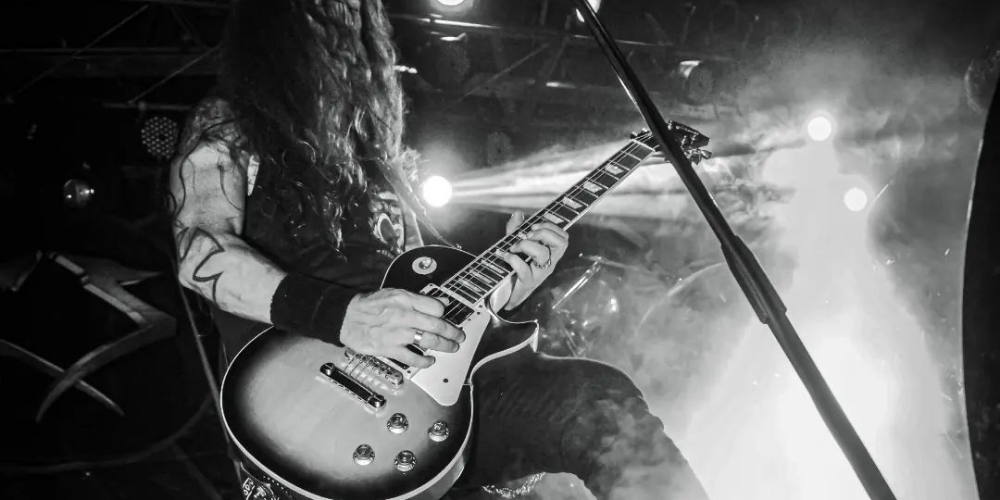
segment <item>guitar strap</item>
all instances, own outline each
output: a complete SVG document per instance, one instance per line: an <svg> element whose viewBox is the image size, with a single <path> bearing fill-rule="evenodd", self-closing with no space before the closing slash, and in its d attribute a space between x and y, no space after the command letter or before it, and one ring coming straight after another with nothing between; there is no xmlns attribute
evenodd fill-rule
<svg viewBox="0 0 1000 500"><path fill-rule="evenodd" d="M453 243L442 235L434 225L429 216L425 207L414 192L411 182L400 175L397 170L388 165L386 161L381 161L370 155L368 150L355 134L354 136L356 148L363 153L361 162L370 166L374 165L377 170L390 185L406 206L414 212L418 221L429 231L432 236L446 245L457 248L462 248L458 245Z"/></svg>
<svg viewBox="0 0 1000 500"><path fill-rule="evenodd" d="M378 162L380 166L379 170L408 207L412 209L415 214L418 221L437 239L449 246L458 248L459 246L453 243L443 236L436 228L428 215L425 207L413 191L411 183L396 174L392 168L385 167L382 162Z"/></svg>

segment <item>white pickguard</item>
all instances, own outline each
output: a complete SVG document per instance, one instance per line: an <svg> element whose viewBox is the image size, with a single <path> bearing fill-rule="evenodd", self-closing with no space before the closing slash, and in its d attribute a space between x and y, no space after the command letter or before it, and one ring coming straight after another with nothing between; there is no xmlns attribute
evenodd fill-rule
<svg viewBox="0 0 1000 500"><path fill-rule="evenodd" d="M438 403L444 406L451 406L458 402L462 388L483 335L492 318L492 312L484 301L475 306L465 303L475 311L460 327L466 335L466 339L461 345L458 351L453 353L437 352L430 353L437 359L431 367L419 370L409 380L416 384ZM501 302L505 304L510 292L509 278L493 293L488 301L494 306ZM453 301L459 298L452 296Z"/></svg>
<svg viewBox="0 0 1000 500"><path fill-rule="evenodd" d="M438 403L444 406L454 405L459 399L464 382L483 334L491 319L491 315L485 306L481 306L460 328L466 333L466 340L461 345L458 351L453 353L436 352L430 353L436 358L436 362L431 366L415 373L410 380L416 384Z"/></svg>

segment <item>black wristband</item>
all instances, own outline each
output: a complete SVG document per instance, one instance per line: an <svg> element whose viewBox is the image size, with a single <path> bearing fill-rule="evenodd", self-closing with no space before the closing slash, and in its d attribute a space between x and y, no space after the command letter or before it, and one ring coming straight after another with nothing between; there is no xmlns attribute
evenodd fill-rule
<svg viewBox="0 0 1000 500"><path fill-rule="evenodd" d="M270 310L272 323L276 328L325 341L341 347L340 334L346 310L351 300L358 292L335 284L298 274L288 274L280 283L273 296Z"/></svg>

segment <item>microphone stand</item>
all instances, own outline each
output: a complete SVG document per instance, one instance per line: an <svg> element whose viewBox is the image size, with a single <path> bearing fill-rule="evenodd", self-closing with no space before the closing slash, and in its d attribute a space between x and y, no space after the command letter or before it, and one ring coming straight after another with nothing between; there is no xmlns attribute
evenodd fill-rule
<svg viewBox="0 0 1000 500"><path fill-rule="evenodd" d="M823 420L848 460L871 500L895 500L894 494L827 384L786 315L786 307L764 271L749 248L732 230L671 132L671 127L667 124L636 75L626 61L615 41L606 29L587 0L573 0L591 32L612 65L627 93L642 115L654 135L660 143L662 152L674 167L721 244L723 253L729 267L761 322L768 326L807 390Z"/></svg>

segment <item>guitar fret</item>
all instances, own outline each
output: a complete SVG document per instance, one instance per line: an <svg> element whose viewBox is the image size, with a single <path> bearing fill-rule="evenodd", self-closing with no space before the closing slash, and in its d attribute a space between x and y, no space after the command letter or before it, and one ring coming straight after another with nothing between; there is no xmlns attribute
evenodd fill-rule
<svg viewBox="0 0 1000 500"><path fill-rule="evenodd" d="M603 172L599 172L594 174L591 178L592 181L607 188L611 188L615 186L620 179L616 178L609 174Z"/></svg>
<svg viewBox="0 0 1000 500"><path fill-rule="evenodd" d="M488 266L489 264L491 270L495 271L499 276L505 277L512 271L507 263L501 259L497 259L493 256L488 256L483 260Z"/></svg>
<svg viewBox="0 0 1000 500"><path fill-rule="evenodd" d="M626 173L629 169L610 160L607 165L603 168L610 174L619 178L620 178L622 174Z"/></svg>
<svg viewBox="0 0 1000 500"><path fill-rule="evenodd" d="M462 304L456 302L457 307L449 306L448 311L444 314L444 319L457 326L464 322L474 312L470 308Z"/></svg>
<svg viewBox="0 0 1000 500"><path fill-rule="evenodd" d="M560 203L576 211L577 211L584 206L575 200L569 195L567 195L557 201Z"/></svg>
<svg viewBox="0 0 1000 500"><path fill-rule="evenodd" d="M568 221L557 215L548 211L544 211L546 212L542 212L542 216L546 219L555 224L559 225L563 224Z"/></svg>
<svg viewBox="0 0 1000 500"><path fill-rule="evenodd" d="M502 277L498 277L496 272L483 262L479 262L470 269L470 272L475 273L484 281L490 284L491 287L502 280Z"/></svg>
<svg viewBox="0 0 1000 500"><path fill-rule="evenodd" d="M481 288L485 291L489 291L497 283L493 283L487 278L486 278L481 274L477 273L475 269L471 269L467 271L469 280L472 281L474 285Z"/></svg>
<svg viewBox="0 0 1000 500"><path fill-rule="evenodd" d="M488 288L483 288L473 280L470 277L467 273L463 273L458 280L461 284L469 288L478 296L485 294L488 290Z"/></svg>
<svg viewBox="0 0 1000 500"><path fill-rule="evenodd" d="M476 303L513 273L513 269L504 258L516 242L527 237L528 226L539 221L549 221L566 229L610 190L616 186L655 150L638 140L634 140L575 184L560 197L530 218L517 232L505 237L444 283L442 288L470 303ZM464 306L460 309L449 308L445 317L458 325L473 313Z"/></svg>
<svg viewBox="0 0 1000 500"><path fill-rule="evenodd" d="M552 211L561 217L569 221L575 220L581 213L568 207L564 203L558 202L551 206L550 210Z"/></svg>
<svg viewBox="0 0 1000 500"><path fill-rule="evenodd" d="M647 144L643 141L636 141L633 143L647 150L651 153L655 151L655 147ZM642 161L646 158L638 158L637 156L637 161L638 159L640 163ZM647 157L649 153L646 153Z"/></svg>
<svg viewBox="0 0 1000 500"><path fill-rule="evenodd" d="M460 288L468 295L468 300L474 302L481 298L482 293L470 283L463 280L459 279Z"/></svg>
<svg viewBox="0 0 1000 500"><path fill-rule="evenodd" d="M452 287L446 287L449 291L453 292L468 301L473 303L478 300L476 294L462 287L460 283L456 285L452 285Z"/></svg>
<svg viewBox="0 0 1000 500"><path fill-rule="evenodd" d="M599 196L587 190L582 185L578 187L578 191L573 196L584 205L589 207L592 204L599 198Z"/></svg>
<svg viewBox="0 0 1000 500"><path fill-rule="evenodd" d="M638 157L627 151L622 150L621 153L635 160L637 164L642 162L643 158Z"/></svg>

